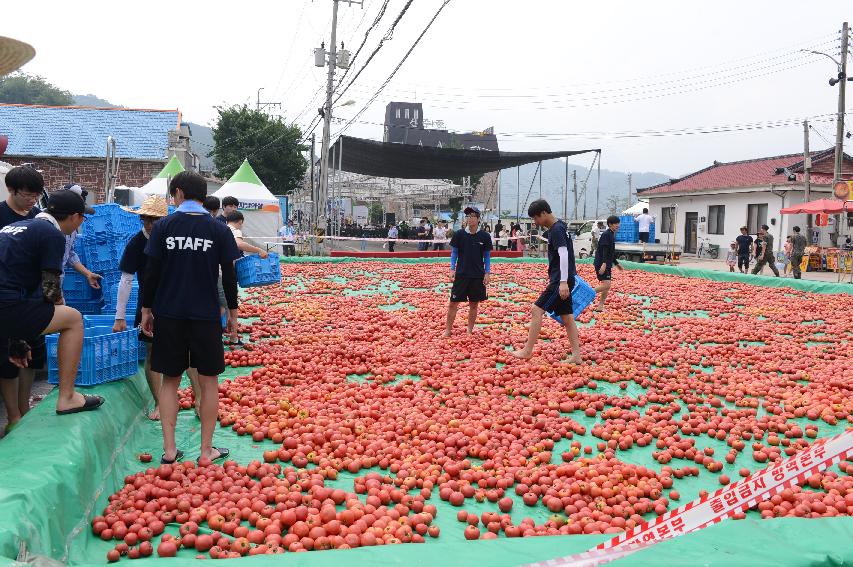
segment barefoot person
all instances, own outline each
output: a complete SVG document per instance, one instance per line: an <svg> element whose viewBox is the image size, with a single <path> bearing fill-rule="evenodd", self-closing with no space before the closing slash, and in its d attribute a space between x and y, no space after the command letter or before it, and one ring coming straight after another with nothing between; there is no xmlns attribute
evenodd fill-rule
<svg viewBox="0 0 853 567"><path fill-rule="evenodd" d="M600 237L593 264L600 284L595 290L599 297L599 301L596 311L602 310L605 304L606 298L611 286L612 267L615 265L621 270L623 269L616 258L615 243L615 236L620 224L620 220L618 216L612 215L607 218L608 229L603 232Z"/></svg>
<svg viewBox="0 0 853 567"><path fill-rule="evenodd" d="M523 349L512 353L516 357L524 359L532 357L534 348L539 336L544 314L551 311L559 316L566 331L571 347L571 363L581 363L581 357L578 331L574 320L571 293L575 283L576 270L572 240L569 236L566 224L555 217L547 201L540 199L529 204L528 215L535 224L547 230L548 284L531 308L531 320L527 341Z"/></svg>
<svg viewBox="0 0 853 567"><path fill-rule="evenodd" d="M78 229L84 220L84 213L93 213L80 196L70 191L60 189L50 197L46 211L35 218L12 223L0 229L0 338L0 355L20 369L28 368L34 358L30 344L40 336L58 332L59 393L55 413L62 415L97 409L105 401L101 396L85 396L75 391L74 385L80 360L84 332L81 314L75 309L64 305L60 281L66 236Z"/></svg>
<svg viewBox="0 0 853 567"><path fill-rule="evenodd" d="M480 210L470 205L464 210L465 218L464 230L455 231L450 242L451 251L450 276L453 285L447 315L445 337L450 337L460 302L465 301L469 303L467 330L468 334L472 333L477 318L479 302L487 300L487 287L489 283L490 263L490 253L492 246L491 236L485 230L478 230L480 222Z"/></svg>
<svg viewBox="0 0 853 567"><path fill-rule="evenodd" d="M116 311L113 328L113 333L127 330L126 313L134 278L138 281L140 293L144 290L147 257L144 252L155 222L168 215L168 204L165 198L157 195L149 195L138 209L122 208L131 213L139 215L143 228L129 240L122 254L119 264L121 276L117 294ZM147 343L144 371L149 388L153 398L153 408L146 414L150 420L159 420L158 397L162 382L162 376L150 368L153 350L152 339L143 333L139 333L139 340ZM137 301L134 317L134 328L141 324L141 302Z"/></svg>
<svg viewBox="0 0 853 567"><path fill-rule="evenodd" d="M165 450L160 462L168 464L181 459L184 453L175 446L175 430L178 408L178 389L181 375L191 366L197 368L199 375L201 434L200 462L222 460L230 453L227 449L214 447L212 443L218 410L218 375L224 371L224 352L218 300L217 282L221 268L223 286L229 308L227 325L228 329L237 324L237 284L234 262L239 256L235 240L227 227L213 219L202 206L207 187L204 178L193 172L181 172L170 181L169 192L178 208L174 213L154 224L145 252L148 257L142 300L142 331L153 338L152 371L163 373L163 382L159 395L159 403Z"/></svg>

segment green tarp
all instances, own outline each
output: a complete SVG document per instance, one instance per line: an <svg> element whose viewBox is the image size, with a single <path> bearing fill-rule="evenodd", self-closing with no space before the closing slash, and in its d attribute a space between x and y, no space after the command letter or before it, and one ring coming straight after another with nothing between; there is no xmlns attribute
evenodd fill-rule
<svg viewBox="0 0 853 567"><path fill-rule="evenodd" d="M109 496L123 485L124 477L147 467L137 460L137 453L149 451L156 461L160 456L161 437L159 424L146 420L142 412L150 398L141 372L131 378L86 390L104 395L108 402L98 411L67 417L54 416L55 391L25 418L25 422L0 443L0 565L13 565L23 546L29 562L48 564L50 559L72 564L104 564L106 552L116 543L103 542L91 534L89 520L103 510ZM659 544L613 563L617 565L711 565L720 566L793 565L853 565L853 518L759 520L753 512L743 521L727 521L702 531ZM467 566L473 564L509 566L582 552L610 536L568 536L465 542L453 507L437 498L437 491L431 502L437 505L441 536L422 545L409 544L340 551L309 552L298 556L298 564L335 567L340 563L363 564ZM216 444L232 449L232 457L242 463L261 458L263 450L274 447L270 441L253 443L249 437L239 437L229 428L216 428ZM178 421L178 445L186 450L186 459L197 458L198 422L191 411L182 411ZM716 480L711 474L675 481L683 504ZM516 522L527 515L542 523L550 515L541 505L531 509L518 503L511 514ZM639 449L619 453L622 460L657 467L646 451ZM247 564L297 561L292 555L258 556L238 560ZM477 513L497 509L493 504L466 502L465 509ZM354 475L343 472L333 486L351 490ZM194 560L195 553L184 550L168 565L181 565ZM249 368L229 369L222 379L249 373ZM823 292L828 292L824 284L789 281ZM589 427L595 420L577 412L572 417ZM754 276L730 281L768 282L774 279ZM692 275L689 270L665 268L678 275ZM821 436L842 430L821 427ZM598 440L588 435L585 445ZM641 266L657 272L660 266ZM144 564L157 559L140 559ZM394 260L406 264L418 261Z"/></svg>

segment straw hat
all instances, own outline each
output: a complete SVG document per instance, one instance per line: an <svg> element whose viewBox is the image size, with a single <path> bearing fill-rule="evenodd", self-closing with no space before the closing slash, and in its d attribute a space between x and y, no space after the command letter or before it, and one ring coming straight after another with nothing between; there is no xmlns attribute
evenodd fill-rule
<svg viewBox="0 0 853 567"><path fill-rule="evenodd" d="M26 43L13 39L0 36L0 76L13 72L32 59L35 55L35 51L33 47Z"/></svg>
<svg viewBox="0 0 853 567"><path fill-rule="evenodd" d="M148 195L138 209L132 209L128 207L121 207L125 211L143 216L158 217L164 217L168 215L168 204L164 197L157 195Z"/></svg>

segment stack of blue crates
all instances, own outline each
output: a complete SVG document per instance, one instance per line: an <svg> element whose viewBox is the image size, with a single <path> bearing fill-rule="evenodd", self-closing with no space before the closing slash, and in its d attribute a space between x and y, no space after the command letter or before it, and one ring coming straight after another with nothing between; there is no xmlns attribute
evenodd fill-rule
<svg viewBox="0 0 853 567"><path fill-rule="evenodd" d="M618 242L627 242L634 243L639 242L639 226L633 215L620 215L620 226L616 234L615 240ZM654 242L655 234L655 225L653 222L650 227L649 242Z"/></svg>
<svg viewBox="0 0 853 567"><path fill-rule="evenodd" d="M87 279L72 269L66 269L64 274L63 289L63 296L67 305L73 307L84 314L96 314L101 312L103 301L101 290L92 288L89 284Z"/></svg>

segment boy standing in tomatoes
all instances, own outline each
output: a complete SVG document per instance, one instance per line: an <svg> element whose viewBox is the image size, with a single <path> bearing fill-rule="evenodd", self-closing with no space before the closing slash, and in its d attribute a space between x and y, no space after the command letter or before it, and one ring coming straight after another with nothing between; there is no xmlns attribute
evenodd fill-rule
<svg viewBox="0 0 853 567"><path fill-rule="evenodd" d="M491 237L488 232L478 229L480 222L480 211L476 207L470 206L465 209L465 226L463 230L455 231L450 241L451 255L450 276L453 284L446 322L445 338L451 336L453 324L458 310L459 302L468 301L469 305L468 320L468 334L472 333L477 318L479 302L486 300L490 269L490 253L492 249Z"/></svg>
<svg viewBox="0 0 853 567"><path fill-rule="evenodd" d="M577 364L581 363L581 356L578 332L573 315L573 305L571 293L575 283L576 269L572 242L565 223L555 217L547 201L540 199L530 203L528 214L535 224L547 231L547 246L549 283L532 308L528 339L523 349L511 352L516 358L527 359L532 357L534 347L538 339L544 315L548 310L559 316L568 336L571 347L571 356L570 361Z"/></svg>
<svg viewBox="0 0 853 567"><path fill-rule="evenodd" d="M623 270L616 257L615 242L615 236L620 224L620 220L618 216L612 215L607 218L608 229L604 231L600 237L598 245L596 249L593 265L600 284L595 290L600 296L599 302L596 311L602 310L605 304L606 298L611 286L612 270L613 265Z"/></svg>

